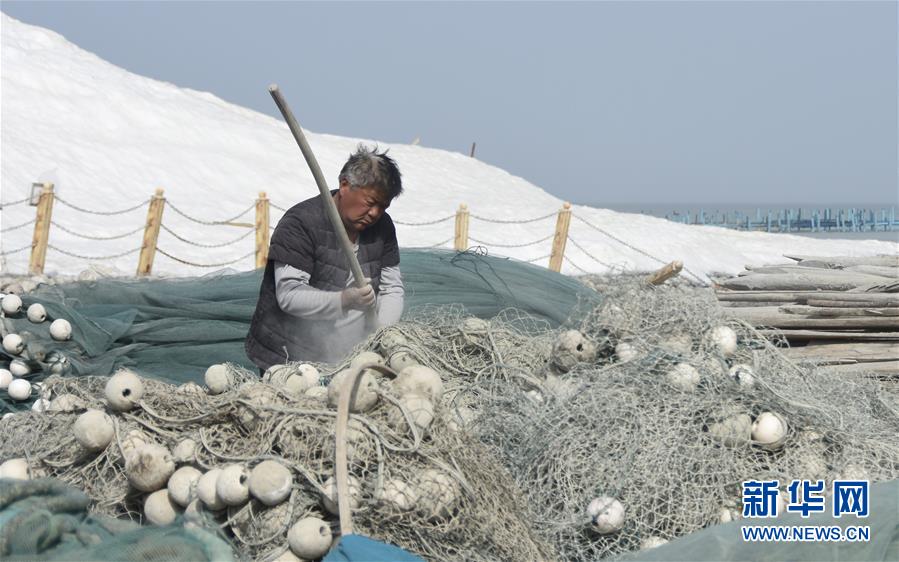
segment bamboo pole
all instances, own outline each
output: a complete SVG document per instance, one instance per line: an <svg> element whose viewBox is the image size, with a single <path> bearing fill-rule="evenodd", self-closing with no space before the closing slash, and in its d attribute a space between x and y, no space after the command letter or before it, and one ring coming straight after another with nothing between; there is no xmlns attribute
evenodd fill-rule
<svg viewBox="0 0 899 562"><path fill-rule="evenodd" d="M683 262L677 260L669 263L646 278L646 282L651 285L659 285L671 278L678 275L683 270Z"/></svg>
<svg viewBox="0 0 899 562"><path fill-rule="evenodd" d="M165 203L164 192L163 188L157 188L154 195L151 199L149 204L142 246L139 257L139 262L137 270L137 276L149 275L151 272L157 244L162 218Z"/></svg>
<svg viewBox="0 0 899 562"><path fill-rule="evenodd" d="M269 234L270 216L269 211L270 207L266 192L261 191L256 202L256 219L255 223L256 235L255 247L256 251L256 268L261 268L265 266L268 259L269 245Z"/></svg>
<svg viewBox="0 0 899 562"><path fill-rule="evenodd" d="M571 203L565 202L558 215L549 264L549 269L558 272L560 271L566 245L571 217Z"/></svg>
<svg viewBox="0 0 899 562"><path fill-rule="evenodd" d="M45 263L54 198L54 184L50 183L44 183L37 207L29 269L30 275L39 275L43 273Z"/></svg>
<svg viewBox="0 0 899 562"><path fill-rule="evenodd" d="M456 214L455 223L455 228L454 249L457 251L465 251L468 247L468 242L469 222L470 214L466 204L460 204Z"/></svg>

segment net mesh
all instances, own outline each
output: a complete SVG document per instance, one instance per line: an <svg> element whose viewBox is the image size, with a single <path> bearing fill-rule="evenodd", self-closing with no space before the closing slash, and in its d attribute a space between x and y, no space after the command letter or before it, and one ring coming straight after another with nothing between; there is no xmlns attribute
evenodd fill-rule
<svg viewBox="0 0 899 562"><path fill-rule="evenodd" d="M450 295L420 301L401 322L362 341L341 365L316 365L325 383L364 351L376 352L397 371L407 364L425 364L439 373L444 388L426 430L415 430L418 412L410 410L390 377L377 376L378 406L351 417L350 468L358 494L354 517L358 531L434 560L556 559L594 560L644 548L740 516L740 483L750 479L820 479L857 478L884 481L899 477L899 398L893 385L867 376L848 378L788 361L777 348L785 342L765 340L752 326L726 318L711 291L682 283L649 288L637 277L590 278L585 281L599 293L542 285L555 311L495 296L526 282L538 287L530 271L502 261L485 265L482 256L463 255L464 275L497 279L455 302ZM310 514L337 525L322 499L334 470L334 410L320 392L289 390L289 376L303 372L298 363L263 378L237 363L229 363L230 390L216 396L195 385L147 379L141 408L114 415L117 439L101 453L86 455L71 435L71 425L84 407L105 408L103 376L50 376L42 389L53 399L70 394L81 409L71 412L17 414L0 422L0 432L10 437L0 444L0 460L25 455L36 469L86 490L95 512L141 520L144 495L130 487L123 466L122 438L137 429L171 450L187 438L196 443L189 461L201 470L237 463L249 469L265 459L280 459L294 474L293 492L285 503L271 509L255 501L211 516L210 523L224 528L241 559L270 559L285 551L288 527ZM752 423L773 418L773 437L753 432ZM430 256L436 276L449 256ZM592 513L589 507L596 498L607 498ZM489 293L480 308L475 297Z"/></svg>

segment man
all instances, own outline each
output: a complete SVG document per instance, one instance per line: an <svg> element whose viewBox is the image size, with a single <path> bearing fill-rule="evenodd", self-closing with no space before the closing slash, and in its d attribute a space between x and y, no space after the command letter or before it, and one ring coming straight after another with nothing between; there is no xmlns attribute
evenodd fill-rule
<svg viewBox="0 0 899 562"><path fill-rule="evenodd" d="M330 192L368 284L362 288L356 288L350 268L319 196L300 202L285 213L273 233L257 305L245 345L248 357L262 370L287 361L336 362L342 358L374 328L395 323L402 315L404 292L399 266L399 252L394 224L386 211L393 199L402 192L401 175L393 159L375 149L369 150L360 144L339 173L339 188ZM365 310L375 308L377 316L377 326L366 325Z"/></svg>

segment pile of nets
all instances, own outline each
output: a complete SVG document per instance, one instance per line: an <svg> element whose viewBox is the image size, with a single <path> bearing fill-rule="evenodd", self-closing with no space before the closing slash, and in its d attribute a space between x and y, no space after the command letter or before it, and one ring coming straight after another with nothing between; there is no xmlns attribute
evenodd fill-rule
<svg viewBox="0 0 899 562"><path fill-rule="evenodd" d="M224 527L240 559L272 560L286 553L293 526L308 520L318 522L315 533L327 528L327 547L331 544L331 529L337 527L335 500L335 392L343 370L324 371L327 365L286 365L271 369L261 381L257 373L224 363L209 370L224 380L222 388L211 377L208 390L190 382L177 386L147 378L126 388L135 405L122 411L109 396L113 381L136 378L127 369L111 377L47 377L41 388L47 410L15 414L0 421L0 459L24 461L33 476L54 476L84 491L92 498L94 513L160 524L159 503L172 518L179 513L194 524ZM452 403L458 391L449 373L428 375L447 381L436 389L408 393L390 378L366 370L375 404L351 416L349 447L353 516L357 532L401 547L430 560L552 559L552 549L538 537L524 495L490 450L465 429L472 416ZM222 490L225 473L236 474L232 484L252 490L254 475L262 463L274 461L290 474L289 489L277 502L267 502L261 494L244 492L235 499ZM369 342L388 357L359 353L356 361L390 362L397 369L414 363L401 340L404 333L414 338L414 324L380 333ZM87 446L76 428L91 413L108 417L111 430L108 442ZM204 499L202 478L213 473L215 495ZM319 367L330 387L319 385ZM179 492L178 483L186 479L188 490ZM457 329L459 342L467 337Z"/></svg>
<svg viewBox="0 0 899 562"><path fill-rule="evenodd" d="M258 297L262 276L261 270L243 273L221 272L198 278L149 279L105 278L95 276L81 281L45 279L22 298L25 309L36 302L45 308L48 320L38 325L28 320L24 312L6 315L0 321L2 334L17 333L24 337L28 346L24 357L35 381L49 371L48 355L65 357L67 374L111 375L119 367L128 367L145 376L174 383L200 382L208 365L227 361L250 369L254 368L244 352L244 343ZM556 327L565 321L574 305L588 298L598 302L598 296L573 279L538 266L472 251L458 253L445 250L401 250L401 266L406 291L405 308L407 314L432 306L461 305L471 315L489 319L508 307L517 308ZM72 340L55 342L47 331L51 320L64 319L72 324ZM17 358L0 349L0 368ZM0 411L18 409L0 394ZM19 282L4 284L5 291L22 290Z"/></svg>
<svg viewBox="0 0 899 562"><path fill-rule="evenodd" d="M360 385L377 397L372 407L353 413L350 436L354 521L359 532L435 560L553 559L595 560L647 548L741 516L741 482L779 479L784 498L791 479L836 479L895 480L899 475L899 399L895 387L872 378L847 378L792 363L752 327L726 317L711 291L681 284L650 288L638 278L618 276L590 281L602 297L565 289L565 323L521 302L504 310L495 294L478 315L451 300L415 307L399 324L372 334L341 365L290 365L271 369L263 378L237 364L218 365L209 371L225 379L223 392L189 383L178 386L145 378L140 406L126 412L108 412L115 422L115 438L102 452L86 453L71 435L71 426L85 408L106 409L103 377L50 377L43 382L51 410L16 415L1 421L0 461L24 456L35 471L56 476L87 491L97 512L140 520L146 515L147 492L135 490L123 465L129 435L167 447L179 466L192 466L202 474L235 464L248 473L268 459L284 465L292 475L291 493L278 506L263 505L258 498L217 512L200 502L184 507L184 515L224 527L240 557L271 560L287 551L289 531L297 521L314 516L333 529L337 520L327 505L334 474L334 402L327 390L354 361L384 361L398 378L371 372L372 382ZM499 273L476 256L463 256L479 265L464 274L491 278L490 287L514 285L529 275L526 269ZM430 383L418 385L412 399L400 378L418 365L439 376L440 393ZM75 410L52 412L54 401L70 394Z"/></svg>
<svg viewBox="0 0 899 562"><path fill-rule="evenodd" d="M563 560L593 560L657 545L708 526L741 517L741 483L748 480L779 480L784 504L789 498L785 488L794 479L824 480L831 491L833 478L883 480L899 478L899 404L895 387L864 377L847 378L794 365L750 326L726 319L712 293L681 287L648 288L621 278L602 286L606 301L580 322L580 330L598 350L597 359L558 376L549 373L538 396L506 389L485 408L477 426L478 435L497 449L538 513L542 535L555 545ZM589 512L591 501L601 497L599 512ZM728 341L723 326L733 331L737 341ZM773 421L774 435L765 435L765 424Z"/></svg>
<svg viewBox="0 0 899 562"><path fill-rule="evenodd" d="M215 534L200 529L174 526L145 529L132 522L88 514L91 501L84 493L52 479L22 480L0 480L0 558L7 561L24 560L112 560L140 562L165 562L179 560L226 562L233 559L229 545Z"/></svg>

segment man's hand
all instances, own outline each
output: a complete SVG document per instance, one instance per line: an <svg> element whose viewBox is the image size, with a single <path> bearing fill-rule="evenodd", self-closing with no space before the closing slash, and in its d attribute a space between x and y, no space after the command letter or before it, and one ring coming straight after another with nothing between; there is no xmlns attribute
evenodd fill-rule
<svg viewBox="0 0 899 562"><path fill-rule="evenodd" d="M365 278L366 283L362 288L354 287L349 287L341 292L341 303L343 311L352 310L357 310L364 311L373 306L375 302L375 294L373 288L370 283L371 279Z"/></svg>

